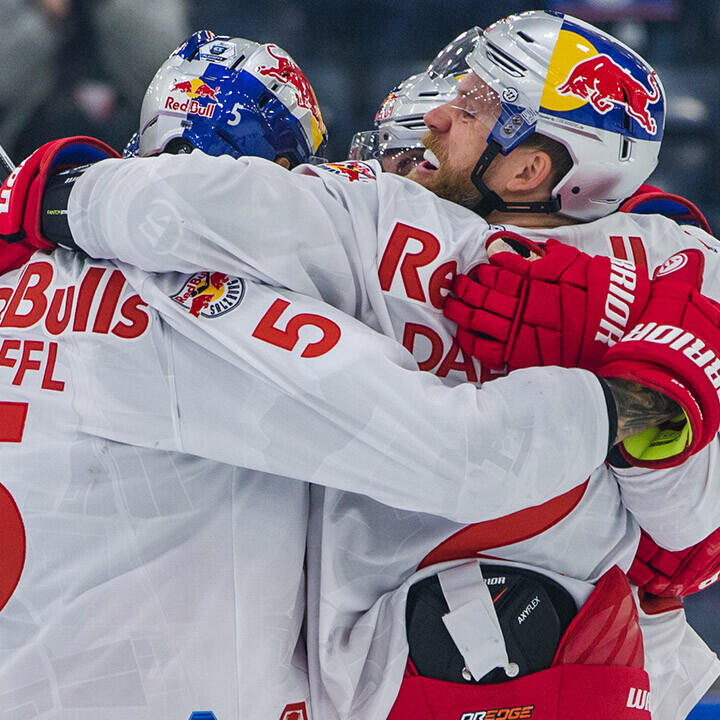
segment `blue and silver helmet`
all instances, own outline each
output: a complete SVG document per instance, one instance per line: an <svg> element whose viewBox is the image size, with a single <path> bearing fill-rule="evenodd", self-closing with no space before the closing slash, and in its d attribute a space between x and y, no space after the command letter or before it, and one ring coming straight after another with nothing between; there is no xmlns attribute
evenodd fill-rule
<svg viewBox="0 0 720 720"><path fill-rule="evenodd" d="M142 106L140 126L135 146L126 148L126 154L155 155L164 152L182 152L197 148L210 155L257 156L273 160L279 157L287 158L291 167L322 156L326 147L327 133L315 94L307 78L288 54L276 45L257 43L246 39L215 35L206 29L195 33L175 51L159 69L147 89Z"/></svg>

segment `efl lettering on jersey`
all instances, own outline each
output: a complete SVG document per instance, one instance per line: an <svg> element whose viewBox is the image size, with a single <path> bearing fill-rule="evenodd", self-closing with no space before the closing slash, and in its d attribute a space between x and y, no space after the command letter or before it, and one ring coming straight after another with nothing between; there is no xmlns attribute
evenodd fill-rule
<svg viewBox="0 0 720 720"><path fill-rule="evenodd" d="M458 720L521 720L532 719L535 707L534 705L527 705L525 706L517 706L467 712L462 713Z"/></svg>
<svg viewBox="0 0 720 720"><path fill-rule="evenodd" d="M0 368L7 367L13 369L11 384L17 386L21 386L25 380L34 377L40 378L40 389L58 391L62 392L65 388L65 382L55 376L55 372L58 349L58 343L31 339L8 339L3 340L0 346Z"/></svg>
<svg viewBox="0 0 720 720"><path fill-rule="evenodd" d="M67 332L102 334L126 340L133 340L143 335L149 326L150 318L146 305L137 294L130 294L126 289L125 279L120 271L102 267L89 267L76 283L63 287L55 287L55 267L48 261L36 261L28 264L15 287L0 287L0 330L12 329L25 330L38 327L52 338ZM57 346L52 342L47 347Z"/></svg>

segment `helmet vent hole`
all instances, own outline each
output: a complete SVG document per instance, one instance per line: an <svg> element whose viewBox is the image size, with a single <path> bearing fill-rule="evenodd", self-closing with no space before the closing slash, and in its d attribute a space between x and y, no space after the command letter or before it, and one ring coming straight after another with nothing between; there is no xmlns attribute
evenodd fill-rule
<svg viewBox="0 0 720 720"><path fill-rule="evenodd" d="M623 136L622 138L620 152L619 161L626 161L630 159L632 150L632 142L628 138Z"/></svg>
<svg viewBox="0 0 720 720"><path fill-rule="evenodd" d="M519 78L526 76L527 68L502 51L492 45L488 44L486 51L486 56L490 62L498 66L512 77Z"/></svg>
<svg viewBox="0 0 720 720"><path fill-rule="evenodd" d="M245 54L241 54L239 58L233 64L231 68L233 70L237 69L240 64L245 60Z"/></svg>
<svg viewBox="0 0 720 720"><path fill-rule="evenodd" d="M268 103L272 96L268 93L264 93L262 97L258 100L258 108L261 109Z"/></svg>
<svg viewBox="0 0 720 720"><path fill-rule="evenodd" d="M571 190L572 193L576 195L580 193L580 187L578 186L574 186Z"/></svg>
<svg viewBox="0 0 720 720"><path fill-rule="evenodd" d="M271 86L271 90L274 92L278 89L279 85L276 83L275 83Z"/></svg>
<svg viewBox="0 0 720 720"><path fill-rule="evenodd" d="M524 40L529 43L535 43L534 39L522 31L518 31L518 36L522 38Z"/></svg>

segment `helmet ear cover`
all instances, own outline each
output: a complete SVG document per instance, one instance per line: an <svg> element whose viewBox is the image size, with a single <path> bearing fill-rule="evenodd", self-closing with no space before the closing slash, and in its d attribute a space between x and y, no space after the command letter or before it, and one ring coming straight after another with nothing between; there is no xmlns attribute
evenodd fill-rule
<svg viewBox="0 0 720 720"><path fill-rule="evenodd" d="M163 153L174 154L186 154L192 152L195 148L192 142L191 142L185 138L177 137L172 139L168 142L163 150Z"/></svg>

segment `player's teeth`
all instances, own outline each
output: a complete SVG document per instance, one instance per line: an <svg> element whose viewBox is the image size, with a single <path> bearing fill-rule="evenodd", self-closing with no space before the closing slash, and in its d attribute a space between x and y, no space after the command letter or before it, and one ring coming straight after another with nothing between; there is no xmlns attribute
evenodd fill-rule
<svg viewBox="0 0 720 720"><path fill-rule="evenodd" d="M424 160L425 160L431 164L436 168L440 167L439 166L439 162L435 154L430 149L426 149L423 156Z"/></svg>

